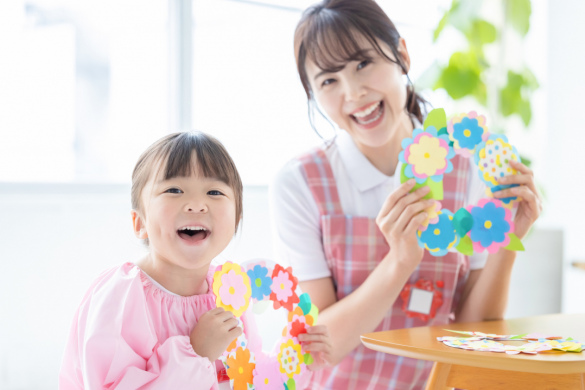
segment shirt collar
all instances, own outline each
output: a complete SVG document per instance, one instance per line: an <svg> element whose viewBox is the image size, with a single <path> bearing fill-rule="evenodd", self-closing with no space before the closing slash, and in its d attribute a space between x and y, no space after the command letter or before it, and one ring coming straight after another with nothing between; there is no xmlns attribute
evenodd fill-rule
<svg viewBox="0 0 585 390"><path fill-rule="evenodd" d="M345 167L351 181L361 193L373 188L389 180L393 180L397 176L388 176L379 171L363 154L358 148L349 134L343 130L338 130L338 134L336 138L336 142L341 159ZM421 122L415 117L411 116L415 128L423 128ZM399 161L395 172L400 172L401 165Z"/></svg>
<svg viewBox="0 0 585 390"><path fill-rule="evenodd" d="M338 130L338 134L336 140L340 157L351 181L360 192L364 192L377 186L389 180L391 177L387 176L378 170L362 153L358 148L349 134L343 130Z"/></svg>

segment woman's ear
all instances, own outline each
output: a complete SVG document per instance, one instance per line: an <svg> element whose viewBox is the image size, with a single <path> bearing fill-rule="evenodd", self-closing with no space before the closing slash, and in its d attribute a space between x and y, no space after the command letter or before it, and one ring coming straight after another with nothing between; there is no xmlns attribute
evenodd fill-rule
<svg viewBox="0 0 585 390"><path fill-rule="evenodd" d="M132 221L133 225L133 229L136 237L140 239L146 239L148 238L148 234L146 230L146 227L145 222L138 212L136 210L132 210L131 213Z"/></svg>
<svg viewBox="0 0 585 390"><path fill-rule="evenodd" d="M404 38L400 37L399 40L397 49L401 56L403 61L403 63L406 69L407 74L410 68L410 58L406 45Z"/></svg>

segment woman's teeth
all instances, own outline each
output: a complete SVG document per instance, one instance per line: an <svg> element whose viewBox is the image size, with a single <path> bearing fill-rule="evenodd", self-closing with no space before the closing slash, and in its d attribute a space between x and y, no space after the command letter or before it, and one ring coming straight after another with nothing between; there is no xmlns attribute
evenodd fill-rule
<svg viewBox="0 0 585 390"><path fill-rule="evenodd" d="M364 110L360 112L357 112L353 114L356 118L362 118L367 116L373 112L380 104L380 102L376 102L378 103L373 104Z"/></svg>

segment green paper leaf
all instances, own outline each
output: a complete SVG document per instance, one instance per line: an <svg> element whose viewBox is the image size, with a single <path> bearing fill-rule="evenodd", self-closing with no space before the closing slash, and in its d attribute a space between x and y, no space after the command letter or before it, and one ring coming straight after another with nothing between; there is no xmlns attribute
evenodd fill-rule
<svg viewBox="0 0 585 390"><path fill-rule="evenodd" d="M454 215L453 222L454 226L459 237L463 237L470 231L473 226L473 218L471 214L464 208L460 208Z"/></svg>
<svg viewBox="0 0 585 390"><path fill-rule="evenodd" d="M434 126L437 131L441 130L442 128L446 128L447 124L446 115L444 109L440 108L434 109L428 113L427 117L424 122L424 127L425 131L429 126Z"/></svg>
<svg viewBox="0 0 585 390"><path fill-rule="evenodd" d="M296 389L296 385L294 379L290 378L285 384L288 390L294 390Z"/></svg>
<svg viewBox="0 0 585 390"><path fill-rule="evenodd" d="M303 293L299 298L300 302L299 300L298 306L302 309L303 315L308 315L311 309L311 301L310 297L307 293Z"/></svg>
<svg viewBox="0 0 585 390"><path fill-rule="evenodd" d="M505 248L505 249L513 251L524 251L524 247L520 239L513 233L512 233L508 236L510 236L510 242Z"/></svg>
<svg viewBox="0 0 585 390"><path fill-rule="evenodd" d="M519 339L523 339L527 334L523 334L519 335L516 335L512 337L509 338L512 340Z"/></svg>
<svg viewBox="0 0 585 390"><path fill-rule="evenodd" d="M443 181L436 182L429 178L420 184L416 183L411 192L416 190L421 187L428 186L430 190L428 194L422 198L424 199L428 199L443 200ZM406 181L411 180L405 174L406 164L402 164L401 173L401 178L400 176L401 183L405 183Z"/></svg>
<svg viewBox="0 0 585 390"><path fill-rule="evenodd" d="M304 359L304 363L307 365L311 365L314 361L314 360L311 354L310 353L306 353L303 355Z"/></svg>
<svg viewBox="0 0 585 390"><path fill-rule="evenodd" d="M311 310L310 310L309 314L313 319L313 324L316 324L319 312L319 310L316 305L312 304L311 306Z"/></svg>
<svg viewBox="0 0 585 390"><path fill-rule="evenodd" d="M467 256L471 256L474 253L473 248L473 243L470 238L470 237L466 235L461 238L459 243L456 248L457 251Z"/></svg>

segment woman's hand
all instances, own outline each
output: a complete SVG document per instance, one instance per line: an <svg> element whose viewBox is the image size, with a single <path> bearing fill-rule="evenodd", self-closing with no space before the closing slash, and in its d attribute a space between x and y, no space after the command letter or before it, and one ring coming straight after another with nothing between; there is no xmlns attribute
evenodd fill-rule
<svg viewBox="0 0 585 390"><path fill-rule="evenodd" d="M242 330L238 325L238 321L232 313L221 308L217 307L203 314L191 333L190 340L194 350L199 356L207 357L212 362L219 358L233 340L242 334Z"/></svg>
<svg viewBox="0 0 585 390"><path fill-rule="evenodd" d="M428 215L424 210L434 205L435 201L431 199L425 200L421 199L429 192L428 186L422 187L411 193L410 192L415 184L415 179L410 179L395 190L385 201L376 219L377 224L387 241L391 249L390 256L397 261L409 266L413 270L416 268L422 259L424 250L418 244L416 236L416 232Z"/></svg>
<svg viewBox="0 0 585 390"><path fill-rule="evenodd" d="M329 365L331 361L331 354L332 350L331 345L331 341L327 327L324 325L317 325L315 326L307 327L307 333L298 334L298 338L304 351L310 352L314 360L312 364L307 366L308 369L312 371L317 371Z"/></svg>
<svg viewBox="0 0 585 390"><path fill-rule="evenodd" d="M495 192L494 195L496 198L517 197L521 197L514 221L515 228L514 233L521 239L525 236L531 227L541 214L542 210L542 201L535 185L533 172L523 164L510 159L510 163L513 169L517 170L521 174L515 175L505 176L498 179L498 182L503 185L517 184L519 186Z"/></svg>

